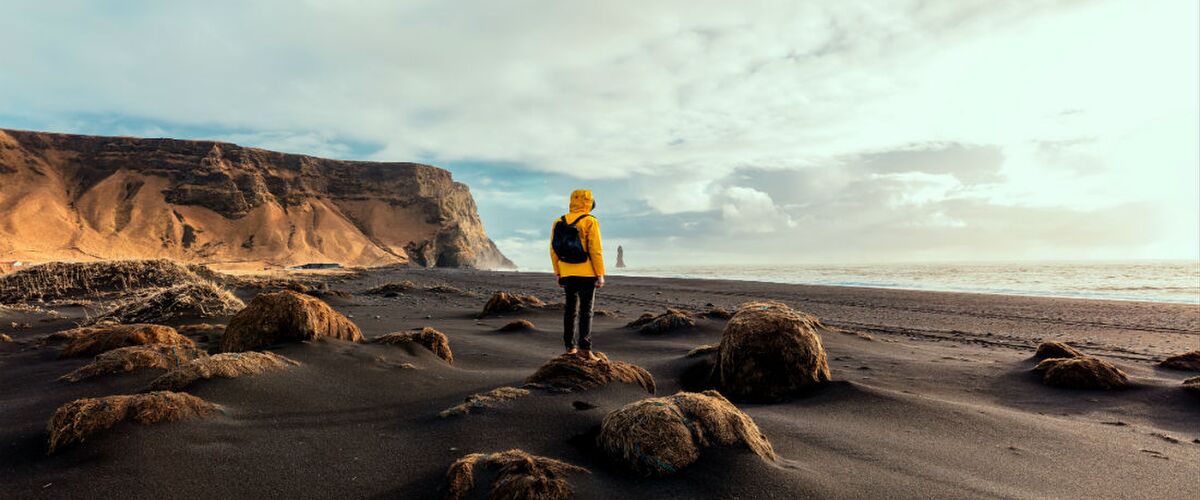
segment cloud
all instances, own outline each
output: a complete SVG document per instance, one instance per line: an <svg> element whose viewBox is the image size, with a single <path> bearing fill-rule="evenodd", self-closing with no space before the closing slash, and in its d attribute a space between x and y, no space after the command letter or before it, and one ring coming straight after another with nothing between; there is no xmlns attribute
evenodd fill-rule
<svg viewBox="0 0 1200 500"><path fill-rule="evenodd" d="M1041 256L1059 255L1057 248L1094 245L1109 256L1200 256L1196 135L1200 133L1200 50L1195 42L1200 5L1172 0L1094 0L1027 2L901 0L888 3L763 1L565 2L539 1L238 1L97 3L77 0L12 4L0 19L0 43L9 48L0 77L0 125L82 132L226 139L257 146L326 156L439 163L473 187L484 222L506 251L517 253L563 209L570 189L593 186L602 205L606 234L657 250L687 238L687 258L708 259L734 254L766 259L899 259L957 251L965 258L996 254L1006 236L987 227L1025 225L1033 213L1045 224L1070 224L1083 214L1112 216L1128 226L1109 226L1107 234L1064 232L1059 246L1037 244ZM875 245L869 233L913 240ZM1116 213L1174 222L1146 225ZM813 236L844 239L843 245L811 243ZM782 258L761 255L773 248L790 248Z"/></svg>

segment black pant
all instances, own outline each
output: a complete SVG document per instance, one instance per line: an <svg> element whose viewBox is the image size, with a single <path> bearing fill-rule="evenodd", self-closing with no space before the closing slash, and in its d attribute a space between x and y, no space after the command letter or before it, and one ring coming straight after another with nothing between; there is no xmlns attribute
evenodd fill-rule
<svg viewBox="0 0 1200 500"><path fill-rule="evenodd" d="M596 277L567 276L560 278L560 283L564 286L566 294L566 301L564 309L564 326L563 335L565 347L569 349L576 347L585 350L591 350L591 322L593 314L593 302L595 291ZM578 316L578 342L576 342L576 316Z"/></svg>

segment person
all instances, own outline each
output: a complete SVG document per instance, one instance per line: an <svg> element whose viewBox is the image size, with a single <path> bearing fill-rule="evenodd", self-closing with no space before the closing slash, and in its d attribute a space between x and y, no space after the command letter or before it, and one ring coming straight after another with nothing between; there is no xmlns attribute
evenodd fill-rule
<svg viewBox="0 0 1200 500"><path fill-rule="evenodd" d="M555 220L552 233L550 254L556 279L559 286L565 290L564 324L563 337L567 354L580 356L591 361L598 358L592 353L591 328L595 291L605 285L605 272L599 221L591 214L596 205L591 190L579 189L571 193L568 213ZM578 256L559 255L565 249L569 254L572 247L576 247ZM564 243L555 243L555 234L569 239ZM583 249L578 249L575 244L581 245ZM575 232L578 236L577 244L575 238Z"/></svg>

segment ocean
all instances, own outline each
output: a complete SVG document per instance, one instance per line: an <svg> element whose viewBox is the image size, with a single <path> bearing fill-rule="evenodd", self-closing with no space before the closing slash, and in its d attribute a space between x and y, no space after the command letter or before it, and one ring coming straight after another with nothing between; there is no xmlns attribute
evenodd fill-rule
<svg viewBox="0 0 1200 500"><path fill-rule="evenodd" d="M613 275L748 280L783 283L869 287L1056 297L1200 304L1200 261L1139 261L1135 262L1087 262L908 264L755 266L749 265L721 266L629 268L608 270Z"/></svg>

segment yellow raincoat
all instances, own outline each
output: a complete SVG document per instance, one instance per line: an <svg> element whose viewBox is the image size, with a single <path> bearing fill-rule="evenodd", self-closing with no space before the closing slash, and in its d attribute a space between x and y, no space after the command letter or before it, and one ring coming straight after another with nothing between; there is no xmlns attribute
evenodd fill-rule
<svg viewBox="0 0 1200 500"><path fill-rule="evenodd" d="M576 225L584 248L590 257L587 261L580 263L561 262L551 246L550 253L555 274L559 276L581 276L590 277L605 276L605 271L602 252L600 225L594 216L582 218ZM568 223L585 214L590 213L594 204L591 190L580 189L573 191L570 198L569 213L565 214ZM560 219L555 219L555 224Z"/></svg>

